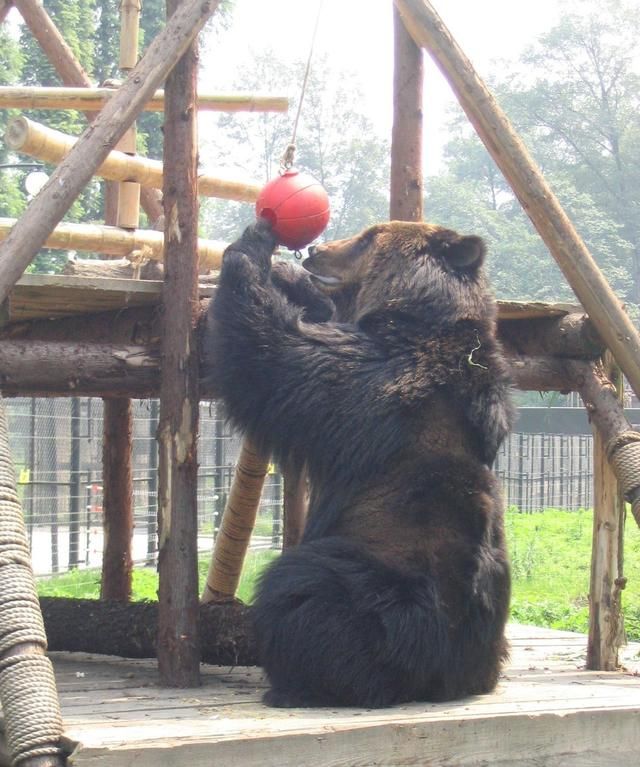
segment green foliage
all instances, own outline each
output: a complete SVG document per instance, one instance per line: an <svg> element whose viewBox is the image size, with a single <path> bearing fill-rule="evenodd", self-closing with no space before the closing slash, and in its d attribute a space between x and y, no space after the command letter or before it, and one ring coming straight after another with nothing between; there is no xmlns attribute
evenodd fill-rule
<svg viewBox="0 0 640 767"><path fill-rule="evenodd" d="M601 268L634 317L638 317L640 300L640 228L637 202L640 197L640 67L635 53L640 37L640 4L635 0L575 0L562 3L563 12L557 25L544 34L515 62L502 63L494 91ZM436 215L455 226L458 221L471 218L465 207L472 207L478 230L488 238L491 253L490 268L498 296L553 300L573 300L572 293L489 156L459 110L451 120L445 174L428 182L426 203L427 219Z"/></svg>
<svg viewBox="0 0 640 767"><path fill-rule="evenodd" d="M514 621L559 629L586 632L588 628L588 601L591 555L592 525L592 512L584 509L576 512L548 509L541 513L525 514L512 507L506 515L506 528L513 578L511 617ZM640 639L640 532L631 517L625 532L625 574L629 581L622 597L626 631L629 639L636 641Z"/></svg>
<svg viewBox="0 0 640 767"><path fill-rule="evenodd" d="M99 598L100 588L100 572L97 568L88 570L76 570L57 576L38 580L37 587L39 596L49 596L94 599ZM259 551L249 551L244 566L237 594L238 598L247 604L252 601L257 578L266 565L278 554L270 549ZM158 575L155 568L146 567L133 569L132 586L132 601L157 601ZM203 590L209 566L209 557L203 557L199 562L199 593Z"/></svg>
<svg viewBox="0 0 640 767"><path fill-rule="evenodd" d="M506 517L506 528L513 580L511 615L513 621L557 629L586 632L588 628L588 599L591 556L592 514L588 509L575 512L554 509L532 514L521 513L515 508L509 508ZM622 597L626 631L629 640L640 641L640 531L630 518L625 534L625 572L628 582ZM97 570L77 571L38 581L38 593L42 595L90 598L98 598L100 574ZM252 602L256 580L266 565L278 555L274 550L248 551L237 596L246 603ZM133 575L133 600L157 600L157 573L152 568L137 568ZM204 586L209 564L208 556L199 561L200 591Z"/></svg>

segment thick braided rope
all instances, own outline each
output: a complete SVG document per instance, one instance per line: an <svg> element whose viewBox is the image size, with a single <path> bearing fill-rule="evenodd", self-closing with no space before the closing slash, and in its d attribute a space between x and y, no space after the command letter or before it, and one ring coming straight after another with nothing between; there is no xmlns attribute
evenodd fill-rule
<svg viewBox="0 0 640 767"><path fill-rule="evenodd" d="M635 520L640 526L640 432L628 430L611 439L606 447L606 454L620 483L625 499L630 503Z"/></svg>
<svg viewBox="0 0 640 767"><path fill-rule="evenodd" d="M4 405L0 396L0 700L4 713L6 737L14 764L18 765L29 758L62 754L60 743L62 732L62 722L51 661L43 654L46 648L46 638L31 565L30 554L20 503L16 491L15 475L8 445L8 433ZM20 653L11 652L19 645L23 646ZM32 645L32 650L25 653L25 645Z"/></svg>

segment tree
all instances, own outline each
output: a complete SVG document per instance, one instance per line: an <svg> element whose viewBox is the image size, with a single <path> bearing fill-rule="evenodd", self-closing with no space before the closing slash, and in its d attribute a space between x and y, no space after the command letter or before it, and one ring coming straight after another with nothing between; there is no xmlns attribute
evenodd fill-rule
<svg viewBox="0 0 640 767"><path fill-rule="evenodd" d="M640 233L636 206L640 187L638 151L640 83L633 55L639 37L638 4L607 0L604 6L591 0L564 3L565 12L556 27L540 37L521 57L519 63L500 68L512 73L493 86L499 99L540 166L563 205L613 287L635 315L640 298ZM500 294L509 289L508 276L522 291L520 298L573 299L567 285L531 227L495 164L459 112L450 122L451 136L445 151L449 196L434 194L428 188L427 209L432 218L433 208L459 219L461 206L473 204L485 219L494 210L498 217L490 217L494 236L489 236L494 256L490 263Z"/></svg>
<svg viewBox="0 0 640 767"><path fill-rule="evenodd" d="M620 287L622 299L637 306L640 302L640 221L639 216L640 170L640 76L635 52L640 38L640 4L619 0L573 0L564 4L565 12L556 26L541 37L521 58L521 69L505 83L502 93L505 104L526 133L539 160L565 189L571 184L577 192L572 197L583 201L592 212L599 211L597 223L590 215L584 232L586 240L593 239L605 220L610 232L609 245L617 238L614 251L596 249L603 243L596 237L592 244L595 257L605 269L622 268L630 277Z"/></svg>
<svg viewBox="0 0 640 767"><path fill-rule="evenodd" d="M368 120L357 108L359 97L357 86L347 73L333 71L328 61L316 60L306 87L297 133L295 166L315 176L328 191L333 212L325 237L336 238L350 234L388 216L388 144L376 136ZM218 164L229 166L228 158L233 157L234 175L266 182L278 171L282 156L292 137L293 119L298 105L291 103L288 115L265 113L220 115L215 121L215 141L204 145ZM278 60L276 52L268 50L258 55L224 87L231 90L289 92L293 83L302 83L305 62L286 64ZM208 233L215 238L231 238L254 217L252 206L209 200L204 207L204 219Z"/></svg>
<svg viewBox="0 0 640 767"><path fill-rule="evenodd" d="M11 217L17 217L24 208L24 192L21 187L25 174L18 169L0 168L0 216ZM5 26L0 26L0 50L2 50L2 66L0 66L0 85L12 85L19 81L22 64L22 56L17 42L8 32ZM0 141L0 165L16 163L20 159L8 151L4 143ZM0 135L4 134L7 121L12 115L0 109Z"/></svg>

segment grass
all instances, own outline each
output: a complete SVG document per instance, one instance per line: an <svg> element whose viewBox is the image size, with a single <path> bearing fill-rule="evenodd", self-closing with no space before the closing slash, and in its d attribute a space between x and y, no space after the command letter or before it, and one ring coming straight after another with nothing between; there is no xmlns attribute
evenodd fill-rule
<svg viewBox="0 0 640 767"><path fill-rule="evenodd" d="M588 510L573 512L551 509L536 514L525 514L511 508L507 513L506 526L513 580L512 608L511 613L513 621L558 629L586 632L588 623L588 597L591 553L592 513ZM625 535L625 574L628 580L627 587L623 593L623 605L627 635L630 640L640 641L640 532L630 516ZM41 595L62 596L82 598L97 598L99 594L99 571L86 569L39 581L38 590ZM246 602L251 602L257 574L277 555L272 550L249 551L238 592L239 598ZM133 573L133 599L138 600L157 600L157 574L154 568L138 568ZM202 589L208 568L208 558L204 557L199 563L200 585Z"/></svg>

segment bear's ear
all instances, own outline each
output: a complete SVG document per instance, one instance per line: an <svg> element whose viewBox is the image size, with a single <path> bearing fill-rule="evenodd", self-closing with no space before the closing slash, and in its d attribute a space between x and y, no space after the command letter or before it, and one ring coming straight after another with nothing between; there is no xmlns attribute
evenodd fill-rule
<svg viewBox="0 0 640 767"><path fill-rule="evenodd" d="M486 252L486 247L482 238L474 235L443 239L438 242L435 249L441 257L443 257L451 267L455 269L466 270L479 267L483 262Z"/></svg>

